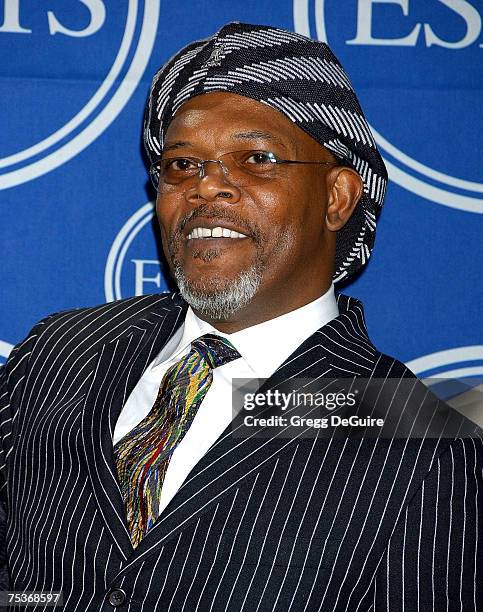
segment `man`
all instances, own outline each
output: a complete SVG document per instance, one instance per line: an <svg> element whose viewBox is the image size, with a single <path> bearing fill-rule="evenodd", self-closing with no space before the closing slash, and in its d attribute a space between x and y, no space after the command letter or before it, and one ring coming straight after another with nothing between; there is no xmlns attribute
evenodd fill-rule
<svg viewBox="0 0 483 612"><path fill-rule="evenodd" d="M348 278L364 266L373 248L376 213L382 204L386 181L385 168L346 74L326 45L279 29L235 23L177 53L154 78L145 117L145 142L157 195L157 210L164 251L181 293L146 296L58 314L41 321L14 351L2 374L2 492L8 520L7 561L12 591L62 591L64 610L317 610L476 610L479 600L476 532L481 475L481 431L434 398L401 363L378 352L368 339L360 302L334 293L333 282ZM328 381L384 380L376 395L365 395L369 412L392 419L394 436L337 436L334 428L316 435L303 428L242 430L240 414L232 421L231 384L236 378L268 378L261 389L274 390L288 381L309 380L311 390L322 390Z"/></svg>

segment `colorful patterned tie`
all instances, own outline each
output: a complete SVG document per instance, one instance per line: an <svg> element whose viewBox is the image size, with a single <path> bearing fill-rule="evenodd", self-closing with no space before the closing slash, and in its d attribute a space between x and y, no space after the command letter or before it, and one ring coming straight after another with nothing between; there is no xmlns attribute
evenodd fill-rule
<svg viewBox="0 0 483 612"><path fill-rule="evenodd" d="M137 546L158 517L162 485L172 453L180 442L188 429L213 380L212 369L237 359L240 355L227 339L211 334L206 334L191 343L191 351L178 362L169 368L163 377L156 400L151 410L145 418L114 446L114 452L121 490L127 513L127 520L133 546Z"/></svg>

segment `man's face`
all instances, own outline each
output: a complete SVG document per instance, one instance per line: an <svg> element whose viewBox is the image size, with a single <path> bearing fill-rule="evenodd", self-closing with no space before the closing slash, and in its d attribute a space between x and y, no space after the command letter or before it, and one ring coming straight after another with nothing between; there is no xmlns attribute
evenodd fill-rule
<svg viewBox="0 0 483 612"><path fill-rule="evenodd" d="M240 303L239 313L233 311L233 317L245 318L253 324L253 320L265 320L294 309L321 295L327 288L333 273L335 234L327 230L325 223L327 196L327 174L333 166L285 164L277 166L275 178L254 184L240 186L229 174L225 175L219 164L207 163L204 178L195 176L180 183L165 185L157 199L157 212L165 254L175 276L187 291L206 299L228 293L236 285L250 285ZM333 161L331 154L279 112L261 103L238 95L218 92L198 96L185 103L171 121L166 134L163 157L190 157L213 160L229 152L244 150L271 151L280 159L320 161ZM203 229L220 228L237 232L244 237L217 236L201 237ZM228 311L220 319L231 317Z"/></svg>

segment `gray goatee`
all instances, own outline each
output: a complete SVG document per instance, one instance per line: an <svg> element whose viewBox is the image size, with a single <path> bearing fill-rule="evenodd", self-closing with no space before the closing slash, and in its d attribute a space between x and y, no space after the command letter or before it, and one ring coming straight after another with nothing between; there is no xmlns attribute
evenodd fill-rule
<svg viewBox="0 0 483 612"><path fill-rule="evenodd" d="M249 304L258 290L262 277L261 265L256 263L249 269L241 272L236 278L230 281L223 279L213 279L208 282L198 281L189 283L180 264L175 264L173 272L181 294L187 303L195 310L199 312L208 319L222 321L228 320L232 315Z"/></svg>

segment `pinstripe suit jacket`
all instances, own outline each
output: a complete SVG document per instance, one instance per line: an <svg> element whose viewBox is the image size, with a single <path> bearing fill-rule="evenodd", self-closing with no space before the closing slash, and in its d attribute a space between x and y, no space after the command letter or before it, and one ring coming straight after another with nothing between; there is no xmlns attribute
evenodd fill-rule
<svg viewBox="0 0 483 612"><path fill-rule="evenodd" d="M112 434L119 412L143 371L182 321L186 305L178 296L167 294L141 297L54 315L40 322L15 350L1 373L0 407L2 500L7 514L6 556L11 588L18 590L62 590L67 612L111 610L105 594L113 587L122 587L129 599L119 609L132 611L320 611L475 610L481 601L481 564L477 566L478 497L481 493L482 443L480 430L468 428L468 422L437 402L401 363L378 352L367 338L360 302L339 295L340 316L307 339L270 379L270 385L297 375L307 378L376 376L393 381L388 402L400 412L405 422L413 424L436 407L468 437L370 440L321 438L238 438L228 428L197 465L136 551L131 547L113 461ZM404 378L414 381L414 393L398 391L398 381Z"/></svg>

